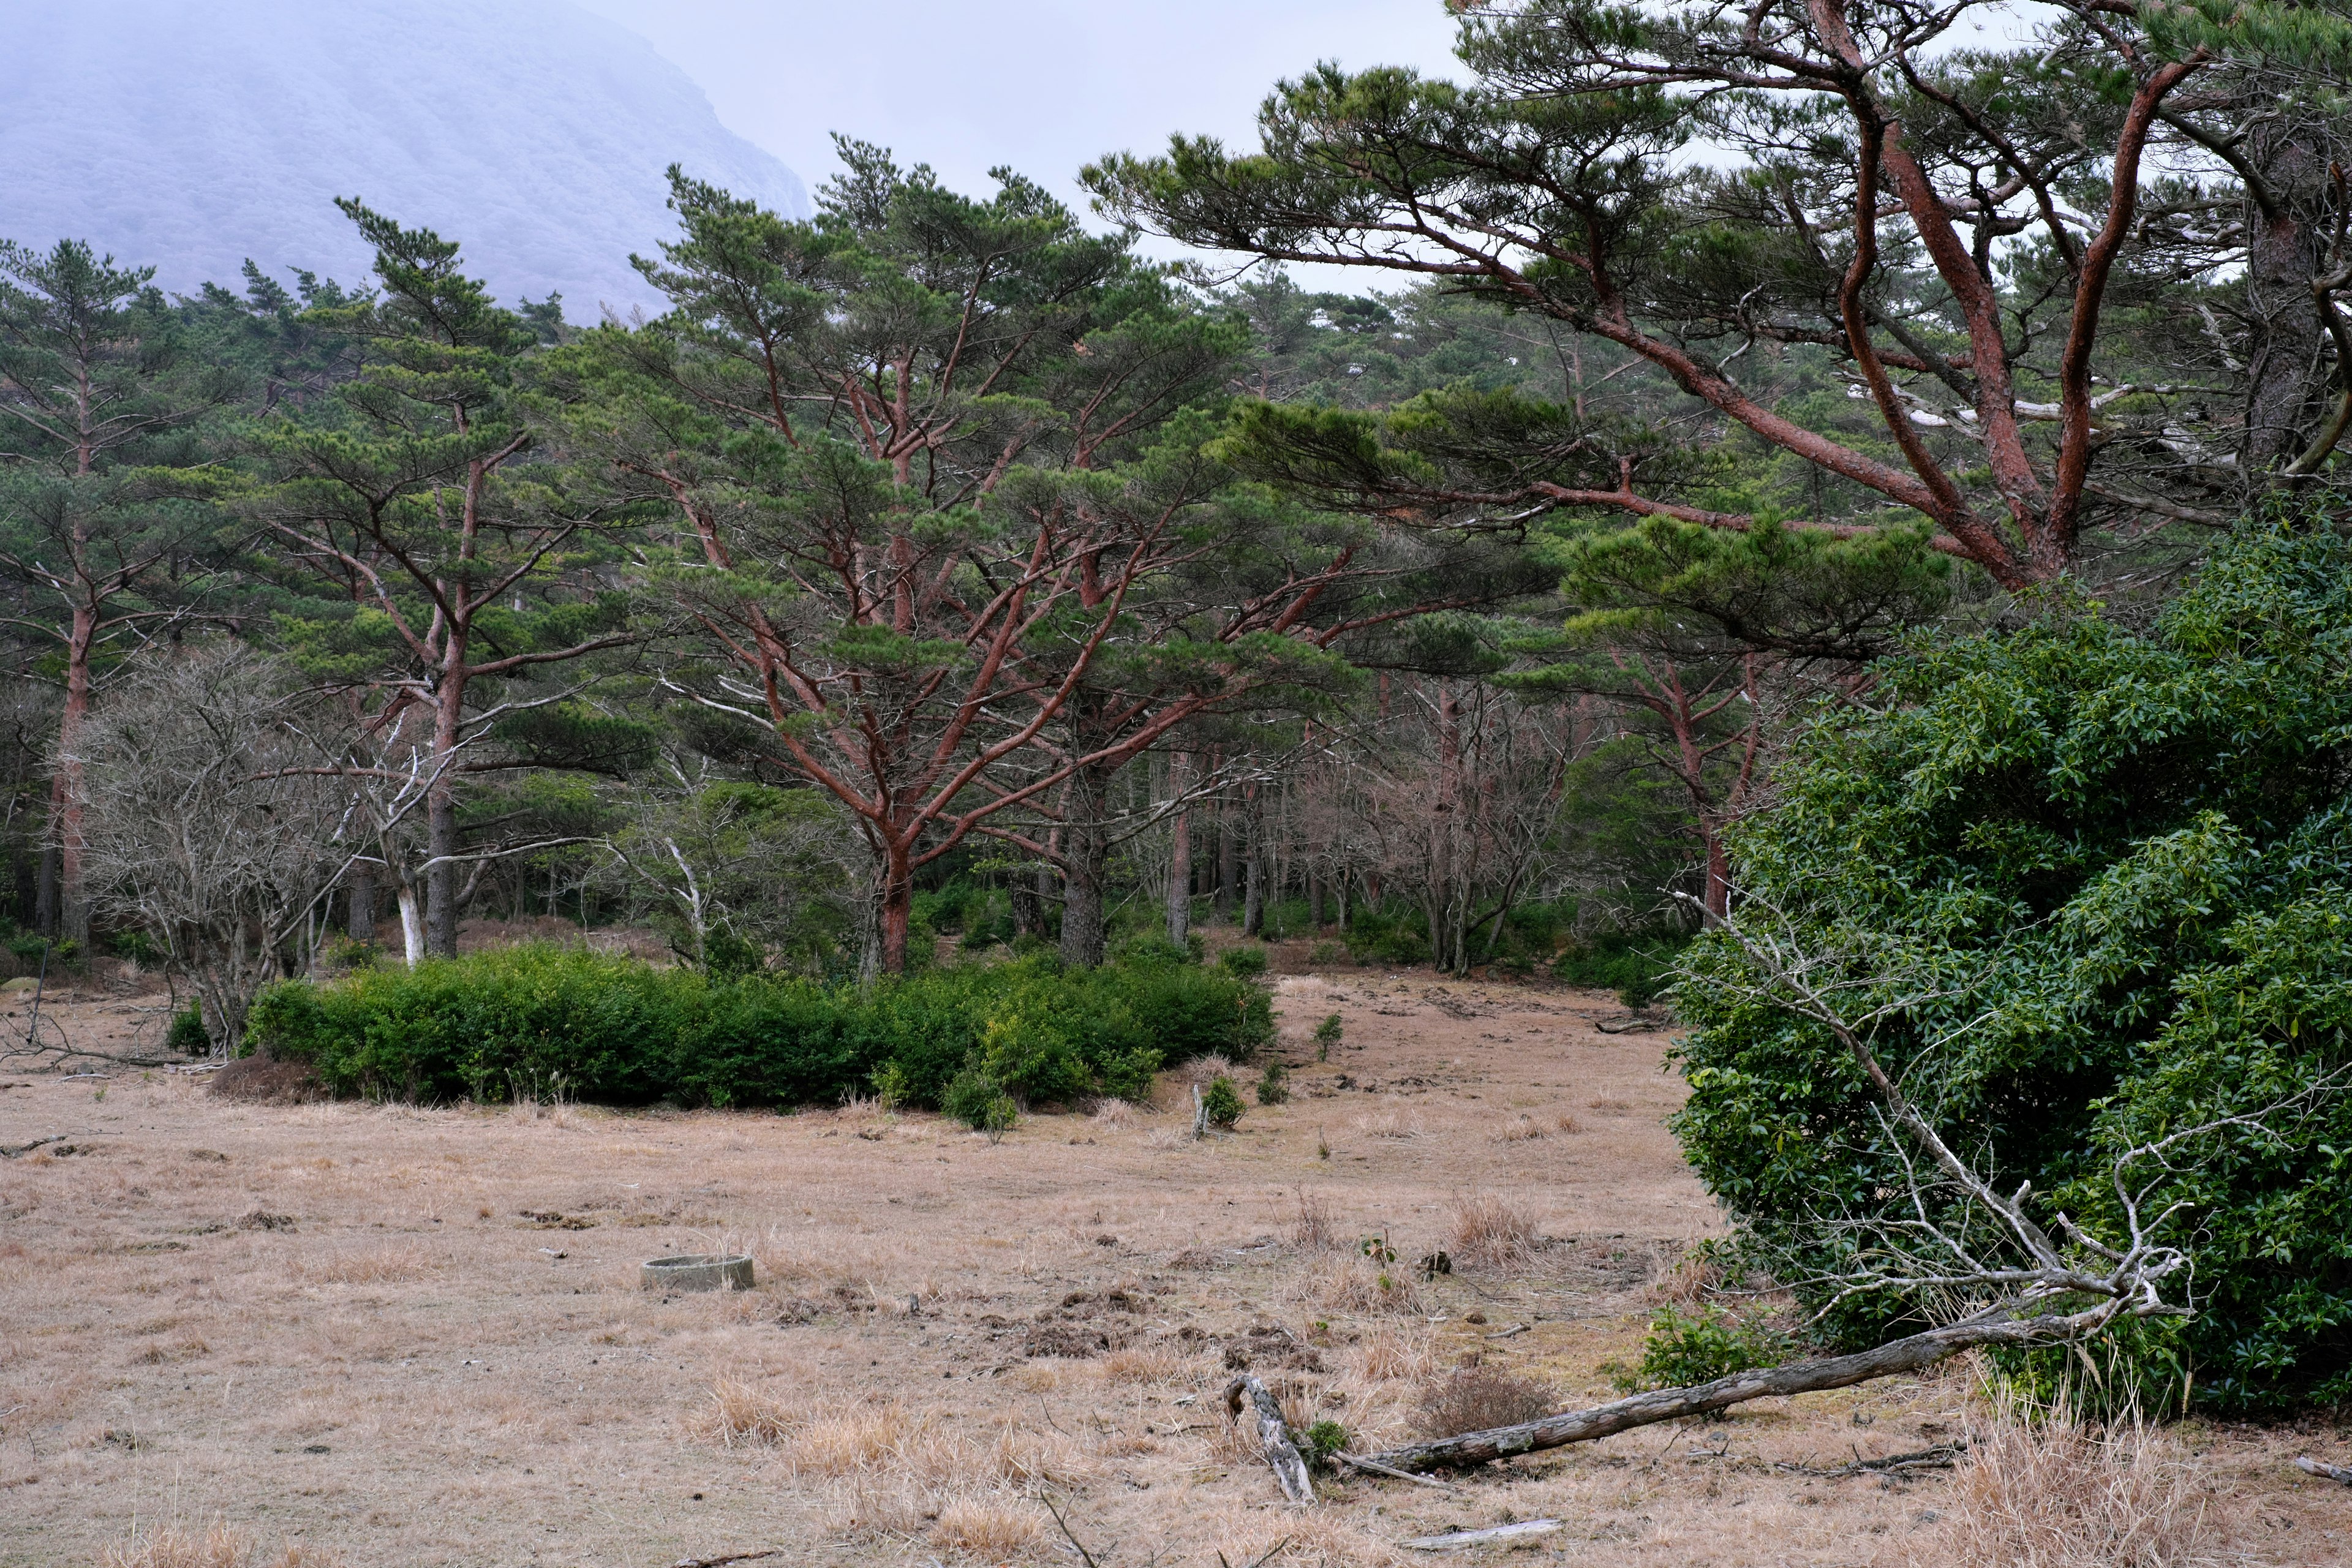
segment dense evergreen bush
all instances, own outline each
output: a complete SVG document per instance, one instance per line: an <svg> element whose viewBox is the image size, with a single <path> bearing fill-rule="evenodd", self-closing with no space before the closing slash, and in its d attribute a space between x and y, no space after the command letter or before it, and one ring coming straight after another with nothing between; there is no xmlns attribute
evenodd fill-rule
<svg viewBox="0 0 2352 1568"><path fill-rule="evenodd" d="M247 1037L274 1056L310 1062L336 1093L433 1100L557 1091L598 1102L775 1106L829 1101L872 1089L907 1104L940 1106L958 1076L973 1070L1001 1092L1024 1103L1065 1102L1093 1092L1139 1097L1162 1065L1203 1053L1246 1058L1272 1036L1269 1001L1261 987L1187 963L1134 963L1067 974L1047 955L1003 965L958 967L880 982L866 991L801 979L755 975L730 982L574 948L527 945L418 965L365 970L329 983L286 982L264 993L256 1005Z"/></svg>
<svg viewBox="0 0 2352 1568"><path fill-rule="evenodd" d="M1825 718L1782 770L1780 803L1735 835L1744 907L1821 952L1869 952L1847 1000L1854 1014L1912 997L1874 1032L1874 1047L1954 1142L2006 1189L2031 1178L2035 1215L2053 1231L2062 1210L2114 1235L2113 1155L2159 1132L2263 1110L2318 1086L2299 1106L2176 1150L2155 1201L2193 1204L2175 1231L2197 1260L2194 1280L2176 1279L2197 1315L2136 1324L2117 1347L2147 1398L2184 1394L2224 1410L2341 1403L2352 1390L2352 1099L2342 1079L2352 1057L2352 554L2341 536L2255 530L2229 543L2146 635L2084 609L1893 660L1875 710ZM1824 1030L1780 1008L1731 940L1713 932L1696 944L1676 1003L1695 1028L1683 1051L1691 1094L1677 1127L1688 1154L1761 1259L1794 1281L1848 1268L1860 1244L1838 1215L1895 1217L1908 1200L1903 1170L1860 1070ZM1916 1301L1845 1304L1832 1320L1845 1339L1864 1340L1937 1310Z"/></svg>
<svg viewBox="0 0 2352 1568"><path fill-rule="evenodd" d="M1601 931L1586 937L1574 938L1552 963L1553 976L1573 985L1614 991L1627 1008L1643 1008L1671 985L1688 932L1654 925Z"/></svg>

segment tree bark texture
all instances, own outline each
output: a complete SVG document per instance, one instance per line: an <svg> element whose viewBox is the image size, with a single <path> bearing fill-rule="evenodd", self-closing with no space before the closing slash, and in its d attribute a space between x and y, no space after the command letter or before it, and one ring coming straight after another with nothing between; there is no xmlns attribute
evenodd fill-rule
<svg viewBox="0 0 2352 1568"><path fill-rule="evenodd" d="M1315 1500L1310 1473L1291 1436L1276 1400L1258 1378L1246 1374L1235 1378L1226 1386L1225 1396L1230 1420L1241 1417L1246 1406L1255 1426L1264 1454L1287 1501L1310 1505Z"/></svg>

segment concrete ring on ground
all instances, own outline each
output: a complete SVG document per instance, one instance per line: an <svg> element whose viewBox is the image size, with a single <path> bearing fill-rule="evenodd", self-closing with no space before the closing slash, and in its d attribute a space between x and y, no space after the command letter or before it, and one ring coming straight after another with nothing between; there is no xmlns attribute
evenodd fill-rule
<svg viewBox="0 0 2352 1568"><path fill-rule="evenodd" d="M714 1290L724 1287L740 1290L753 1288L753 1262L748 1255L681 1255L648 1260L641 1268L641 1284L644 1289L684 1292Z"/></svg>

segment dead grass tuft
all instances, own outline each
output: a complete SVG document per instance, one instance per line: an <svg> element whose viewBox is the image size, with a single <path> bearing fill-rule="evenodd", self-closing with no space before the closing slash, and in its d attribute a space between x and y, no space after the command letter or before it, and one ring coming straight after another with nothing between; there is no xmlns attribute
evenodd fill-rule
<svg viewBox="0 0 2352 1568"><path fill-rule="evenodd" d="M1328 1198L1320 1193L1309 1194L1302 1188L1296 1190L1297 1211L1290 1226L1290 1242L1297 1250L1313 1252L1328 1250L1339 1245L1339 1237L1335 1216Z"/></svg>
<svg viewBox="0 0 2352 1568"><path fill-rule="evenodd" d="M2189 1457L2179 1441L2136 1415L2097 1429L2059 1413L2003 1407L1971 1434L1969 1450L1955 1477L1951 1500L1931 1542L1914 1554L1915 1563L1947 1568L2187 1568L2217 1562L2218 1531L2208 1510L2208 1491L2192 1475Z"/></svg>
<svg viewBox="0 0 2352 1568"><path fill-rule="evenodd" d="M1325 1255L1312 1262L1296 1290L1298 1300L1327 1312L1358 1316L1386 1314L1421 1315L1425 1311L1423 1293L1409 1270L1402 1263L1384 1266L1360 1255Z"/></svg>
<svg viewBox="0 0 2352 1568"><path fill-rule="evenodd" d="M1177 1376L1182 1370L1182 1363L1174 1355L1161 1348L1139 1347L1115 1351L1103 1357L1099 1364L1101 1375L1108 1384L1148 1384L1166 1382Z"/></svg>
<svg viewBox="0 0 2352 1568"><path fill-rule="evenodd" d="M1363 1376L1371 1383L1415 1382L1426 1377L1435 1363L1435 1350L1432 1334L1426 1328L1381 1322L1365 1331L1359 1350Z"/></svg>
<svg viewBox="0 0 2352 1568"><path fill-rule="evenodd" d="M1415 1415L1417 1429L1426 1437L1440 1438L1536 1420L1557 1408L1554 1392L1540 1384L1496 1368L1473 1366L1460 1368L1426 1387Z"/></svg>
<svg viewBox="0 0 2352 1568"><path fill-rule="evenodd" d="M1668 1249L1653 1250L1653 1279L1646 1294L1656 1304L1696 1310L1724 1284L1722 1266L1712 1255L1697 1247L1677 1252Z"/></svg>
<svg viewBox="0 0 2352 1568"><path fill-rule="evenodd" d="M1175 1068L1171 1075L1177 1082L1186 1086L1198 1085L1205 1088L1220 1077L1231 1078L1234 1070L1234 1063L1228 1058L1219 1053L1188 1058Z"/></svg>
<svg viewBox="0 0 2352 1568"><path fill-rule="evenodd" d="M1039 1510L1026 1503L982 1496L951 1498L941 1506L929 1537L933 1547L998 1558L1026 1552L1042 1539L1045 1522Z"/></svg>
<svg viewBox="0 0 2352 1568"><path fill-rule="evenodd" d="M737 1379L722 1376L712 1385L713 1408L704 1413L701 1426L730 1448L738 1443L773 1445L783 1441L792 1434L793 1421L786 1405Z"/></svg>
<svg viewBox="0 0 2352 1568"><path fill-rule="evenodd" d="M1524 1266L1534 1255L1538 1234L1538 1217L1531 1208L1495 1192L1484 1192L1458 1198L1454 1208L1450 1242L1454 1258L1499 1268Z"/></svg>
<svg viewBox="0 0 2352 1568"><path fill-rule="evenodd" d="M1097 1105L1088 1118L1090 1124L1102 1131L1123 1131L1137 1125L1140 1114L1128 1100L1107 1097Z"/></svg>
<svg viewBox="0 0 2352 1568"><path fill-rule="evenodd" d="M287 1546L273 1554L265 1554L247 1533L222 1521L199 1533L169 1525L143 1534L135 1531L129 1540L106 1547L100 1559L100 1568L341 1568L341 1558L318 1548L297 1544Z"/></svg>
<svg viewBox="0 0 2352 1568"><path fill-rule="evenodd" d="M1503 1142L1519 1142L1535 1141L1545 1136L1544 1129L1532 1115L1523 1112L1507 1122L1493 1135L1496 1141Z"/></svg>
<svg viewBox="0 0 2352 1568"><path fill-rule="evenodd" d="M350 1250L298 1258L294 1268L297 1277L310 1283L356 1284L382 1284L415 1281L429 1276L436 1267L436 1261L418 1246L396 1245L360 1250Z"/></svg>
<svg viewBox="0 0 2352 1568"><path fill-rule="evenodd" d="M782 1445L789 1467L799 1473L840 1477L887 1468L915 1474L926 1479L949 1479L955 1467L933 1412L914 1412L898 1401L882 1404L849 1403L819 1407Z"/></svg>

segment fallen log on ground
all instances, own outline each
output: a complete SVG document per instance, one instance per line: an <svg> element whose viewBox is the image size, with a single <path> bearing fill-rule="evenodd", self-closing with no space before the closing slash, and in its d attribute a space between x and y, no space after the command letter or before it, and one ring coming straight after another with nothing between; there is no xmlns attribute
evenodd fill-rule
<svg viewBox="0 0 2352 1568"><path fill-rule="evenodd" d="M1276 1399L1257 1377L1246 1374L1234 1378L1224 1392L1230 1420L1239 1416L1245 1400L1253 1409L1262 1450L1286 1500L1293 1502L1311 1504L1315 1500L1309 1469L1290 1435L1288 1426Z"/></svg>
<svg viewBox="0 0 2352 1568"><path fill-rule="evenodd" d="M1405 1549L1428 1552L1454 1551L1499 1542L1514 1542L1556 1531L1562 1528L1562 1521L1546 1518L1481 1530L1454 1532L1443 1535L1405 1540L1398 1543Z"/></svg>
<svg viewBox="0 0 2352 1568"><path fill-rule="evenodd" d="M2295 1467L2305 1473L2347 1485L2352 1485L2352 1468L2336 1466L2306 1457L2297 1457L2294 1462Z"/></svg>
<svg viewBox="0 0 2352 1568"><path fill-rule="evenodd" d="M1738 1373L1694 1386L1650 1392L1594 1407L1558 1414L1538 1420L1405 1446L1365 1457L1377 1465L1410 1471L1471 1466L1600 1438L1644 1426L1712 1413L1753 1400L1833 1389L1918 1370L1979 1346L2062 1342L2081 1337L2080 1315L2048 1315L2028 1318L1974 1319L1892 1342L1871 1351Z"/></svg>

